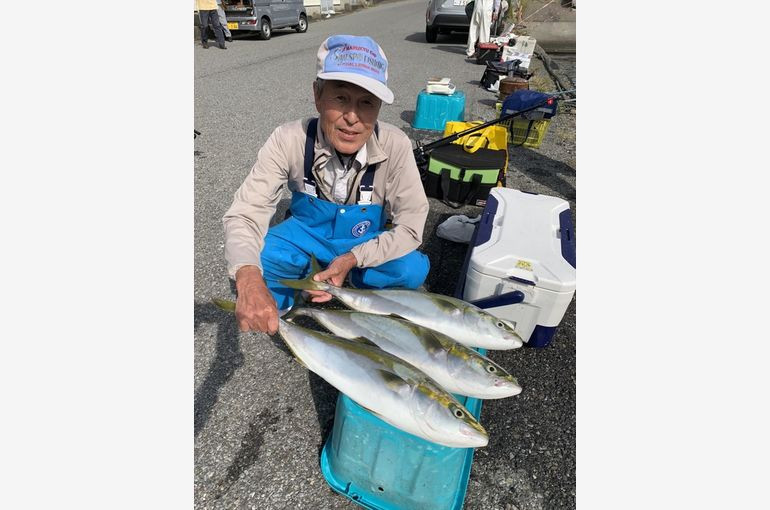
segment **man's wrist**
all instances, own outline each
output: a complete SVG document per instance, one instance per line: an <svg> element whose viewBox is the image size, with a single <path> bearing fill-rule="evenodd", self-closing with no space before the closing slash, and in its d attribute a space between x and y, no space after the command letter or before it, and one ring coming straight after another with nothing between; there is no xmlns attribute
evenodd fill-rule
<svg viewBox="0 0 770 510"><path fill-rule="evenodd" d="M358 260L354 253L352 251L344 254L342 257L346 259L346 263L350 266L351 269L358 266Z"/></svg>
<svg viewBox="0 0 770 510"><path fill-rule="evenodd" d="M239 268L235 273L236 287L239 288L243 285L254 284L265 286L259 266L253 265L246 265Z"/></svg>

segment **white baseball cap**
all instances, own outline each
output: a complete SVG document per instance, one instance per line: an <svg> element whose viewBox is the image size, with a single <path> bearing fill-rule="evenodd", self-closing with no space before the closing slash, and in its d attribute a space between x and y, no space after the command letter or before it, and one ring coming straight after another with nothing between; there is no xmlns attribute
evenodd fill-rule
<svg viewBox="0 0 770 510"><path fill-rule="evenodd" d="M388 69L388 61L381 47L371 38L366 36L335 35L326 39L320 46L317 56L317 77L326 80L339 80L355 84L367 90L388 104L392 104L394 97L393 92L387 87Z"/></svg>

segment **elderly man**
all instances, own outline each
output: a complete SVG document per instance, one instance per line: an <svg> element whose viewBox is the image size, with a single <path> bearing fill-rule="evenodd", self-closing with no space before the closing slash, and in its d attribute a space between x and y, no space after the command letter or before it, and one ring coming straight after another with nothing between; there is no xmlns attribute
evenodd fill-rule
<svg viewBox="0 0 770 510"><path fill-rule="evenodd" d="M230 277L235 278L237 294L236 319L241 330L274 333L278 327L278 317L293 305L293 290L281 285L279 279L305 278L310 270L311 254L327 267L313 278L341 286L350 272L351 285L362 288L404 287L417 289L424 281L430 267L427 257L415 249L421 244L428 205L408 137L397 127L377 120L382 102L392 104L394 93L387 87L388 61L380 46L369 37L337 35L325 39L317 53L317 78L312 88L319 118L293 121L278 127L259 151L253 168L235 194L233 203L223 218L225 230L225 256ZM291 217L267 230L285 182L292 193L290 209ZM309 291L314 302L328 301L332 295L318 291ZM392 218L392 229L385 228L386 215Z"/></svg>

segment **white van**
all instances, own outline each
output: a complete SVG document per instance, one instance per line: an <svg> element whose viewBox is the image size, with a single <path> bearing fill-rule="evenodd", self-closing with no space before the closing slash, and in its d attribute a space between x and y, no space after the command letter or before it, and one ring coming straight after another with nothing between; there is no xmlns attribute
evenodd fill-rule
<svg viewBox="0 0 770 510"><path fill-rule="evenodd" d="M272 30L280 28L291 28L300 33L306 32L308 27L307 14L302 0L223 0L223 6L226 15L228 29L235 35L239 31L257 31L262 39L267 40L271 38Z"/></svg>

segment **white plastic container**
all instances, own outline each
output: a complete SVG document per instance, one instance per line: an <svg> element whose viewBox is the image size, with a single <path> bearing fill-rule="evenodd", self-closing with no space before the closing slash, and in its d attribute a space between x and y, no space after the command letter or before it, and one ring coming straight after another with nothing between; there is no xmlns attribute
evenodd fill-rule
<svg viewBox="0 0 770 510"><path fill-rule="evenodd" d="M531 62L537 42L536 39L528 36L516 36L514 46L504 46L501 58L503 62L518 59L522 61L520 67L525 70L529 70Z"/></svg>
<svg viewBox="0 0 770 510"><path fill-rule="evenodd" d="M575 291L576 285L575 252L575 238L568 202L558 197L527 193L507 188L492 188L469 255L462 299L472 302L484 299L479 305L494 315L515 323L515 329L529 346L544 347L550 343ZM522 294L512 294L516 290Z"/></svg>

